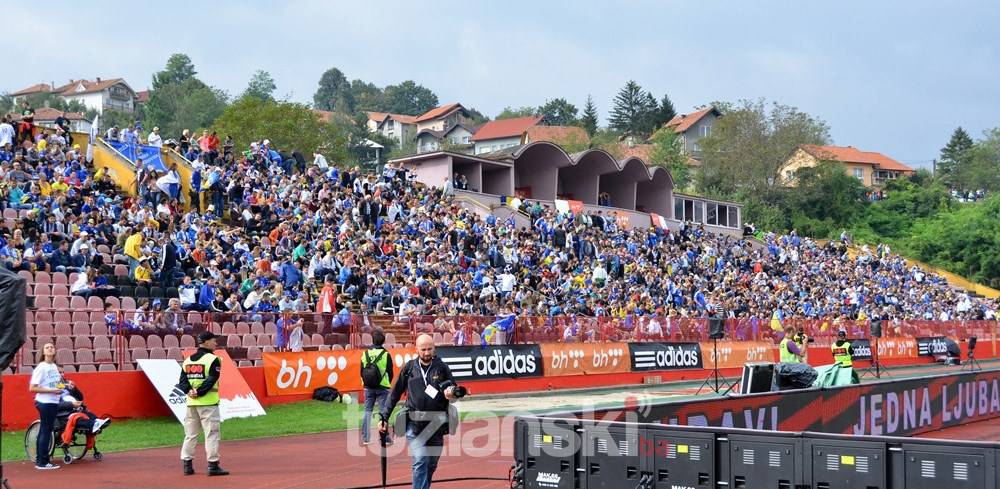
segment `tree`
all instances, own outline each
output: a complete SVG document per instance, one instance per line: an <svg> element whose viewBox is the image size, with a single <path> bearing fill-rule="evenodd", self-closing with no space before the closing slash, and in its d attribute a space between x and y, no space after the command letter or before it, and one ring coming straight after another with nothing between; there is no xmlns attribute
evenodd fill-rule
<svg viewBox="0 0 1000 489"><path fill-rule="evenodd" d="M676 112L672 103L668 95L665 93L659 105L659 108L654 121L654 130L661 127L676 116Z"/></svg>
<svg viewBox="0 0 1000 489"><path fill-rule="evenodd" d="M517 108L514 108L507 106L496 116L495 120L496 120L536 116L537 113L534 107L525 106Z"/></svg>
<svg viewBox="0 0 1000 489"><path fill-rule="evenodd" d="M595 132L593 136L591 136L590 147L602 149L611 154L616 160L620 160L624 158L625 152L620 140L621 134L614 130L609 128L598 128Z"/></svg>
<svg viewBox="0 0 1000 489"><path fill-rule="evenodd" d="M412 80L407 80L397 85L390 85L384 88L385 111L395 113L409 115L420 115L430 110L438 105L438 98L431 90L416 83Z"/></svg>
<svg viewBox="0 0 1000 489"><path fill-rule="evenodd" d="M609 126L627 136L644 138L650 135L653 129L658 105L654 97L644 90L633 80L629 80L616 96L614 100L614 105L609 118Z"/></svg>
<svg viewBox="0 0 1000 489"><path fill-rule="evenodd" d="M262 100L273 100L273 94L276 89L275 81L267 71L261 70L257 70L253 75L250 80L247 87L242 96L245 97L253 97Z"/></svg>
<svg viewBox="0 0 1000 489"><path fill-rule="evenodd" d="M648 163L666 168L670 173L674 183L674 188L681 189L687 187L690 182L690 168L687 163L689 158L683 153L683 140L672 128L661 128L653 134L650 140L652 147L650 153L651 161Z"/></svg>
<svg viewBox="0 0 1000 489"><path fill-rule="evenodd" d="M9 92L3 92L0 96L0 118L4 115L13 111L14 109L13 97L11 96Z"/></svg>
<svg viewBox="0 0 1000 489"><path fill-rule="evenodd" d="M355 101L351 89L351 85L344 74L338 68L331 68L323 73L319 81L319 86L313 98L314 104L314 108L322 110L340 112L346 114L352 114L354 111Z"/></svg>
<svg viewBox="0 0 1000 489"><path fill-rule="evenodd" d="M185 128L194 131L210 127L226 108L228 97L225 92L206 85L195 77L182 82L170 84L151 90L149 102L145 106L145 125L147 129L158 127L165 138L177 138Z"/></svg>
<svg viewBox="0 0 1000 489"><path fill-rule="evenodd" d="M802 168L797 173L797 188L786 193L786 214L791 216L791 227L804 235L825 237L833 235L840 229L848 225L864 212L864 194L866 190L858 180L845 172L841 164L833 162L825 162L815 167Z"/></svg>
<svg viewBox="0 0 1000 489"><path fill-rule="evenodd" d="M547 100L546 103L538 108L537 113L545 117L546 122L551 125L556 125L563 126L576 124L578 109L564 98L555 98L557 99Z"/></svg>
<svg viewBox="0 0 1000 489"><path fill-rule="evenodd" d="M247 148L251 142L266 138L276 147L282 150L298 150L306 155L331 149L340 132L335 125L322 122L308 106L298 103L253 97L241 97L228 106L211 127L222 137L231 135L237 148Z"/></svg>
<svg viewBox="0 0 1000 489"><path fill-rule="evenodd" d="M582 116L579 121L580 125L585 129L589 137L593 138L598 128L598 116L596 107L589 93L587 99Z"/></svg>
<svg viewBox="0 0 1000 489"><path fill-rule="evenodd" d="M161 88L167 85L175 84L179 84L194 78L197 73L190 57L185 54L179 53L174 53L168 59L165 69L153 75L152 86L153 90Z"/></svg>
<svg viewBox="0 0 1000 489"><path fill-rule="evenodd" d="M970 152L974 144L972 138L959 126L954 131L947 145L941 149L940 158L936 169L938 177L949 187L959 190L966 190L963 172L967 174Z"/></svg>
<svg viewBox="0 0 1000 489"><path fill-rule="evenodd" d="M754 198L762 198L779 181L778 170L800 144L827 145L830 139L828 125L823 121L790 106L772 103L769 111L763 99L754 101L742 100L727 111L725 117L720 118L714 123L711 135L698 140L701 151L701 166L696 178L699 191L722 198L738 198L740 194Z"/></svg>
<svg viewBox="0 0 1000 489"><path fill-rule="evenodd" d="M963 177L965 190L974 191L981 190L991 193L1000 192L1000 128L995 128L985 133L985 138L975 143L973 147L968 151L968 169L964 173Z"/></svg>
<svg viewBox="0 0 1000 489"><path fill-rule="evenodd" d="M469 115L469 119L473 125L481 125L489 121L489 118L476 109L471 107L467 108Z"/></svg>
<svg viewBox="0 0 1000 489"><path fill-rule="evenodd" d="M351 81L351 92L355 102L355 109L359 111L373 111L384 112L385 103L383 90L374 84L358 79Z"/></svg>

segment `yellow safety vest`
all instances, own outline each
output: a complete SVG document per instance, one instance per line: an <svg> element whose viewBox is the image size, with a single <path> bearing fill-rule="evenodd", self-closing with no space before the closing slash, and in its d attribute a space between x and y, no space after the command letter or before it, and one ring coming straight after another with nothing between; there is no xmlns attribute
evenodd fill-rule
<svg viewBox="0 0 1000 489"><path fill-rule="evenodd" d="M800 360L798 356L790 352L788 348L788 344L792 341L787 336L779 343L780 357L780 363L800 363Z"/></svg>
<svg viewBox="0 0 1000 489"><path fill-rule="evenodd" d="M193 361L189 356L183 363L182 368L187 378L190 385L193 389L197 389L205 380L208 376L212 364L216 361L218 357L210 353L205 353L197 361ZM187 406L210 406L219 404L219 385L221 378L213 386L211 390L203 395L196 398L187 397Z"/></svg>
<svg viewBox="0 0 1000 489"><path fill-rule="evenodd" d="M836 341L831 345L834 361L840 363L841 367L852 367L853 365L851 356L849 352L850 342L845 342L843 346L838 346Z"/></svg>
<svg viewBox="0 0 1000 489"><path fill-rule="evenodd" d="M382 351L376 353L371 349L365 351L362 357L362 369L370 363L374 362L380 373L382 373L381 382L381 387L390 388L391 384L388 378L387 368L390 355L388 351L383 349Z"/></svg>

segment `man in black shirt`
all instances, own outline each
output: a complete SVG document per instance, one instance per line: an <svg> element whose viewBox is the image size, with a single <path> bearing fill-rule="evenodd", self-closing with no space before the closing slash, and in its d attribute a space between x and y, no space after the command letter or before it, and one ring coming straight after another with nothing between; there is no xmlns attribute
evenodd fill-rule
<svg viewBox="0 0 1000 489"><path fill-rule="evenodd" d="M405 409L398 416L405 416L406 435L412 458L412 488L417 489L428 489L443 449L443 438L449 427L448 411L450 402L456 398L454 394L455 382L449 367L436 355L434 341L430 335L422 334L416 340L417 359L409 361L403 368L391 391L388 402L384 405L379 429L383 432L387 430L387 419L405 391L407 395Z"/></svg>

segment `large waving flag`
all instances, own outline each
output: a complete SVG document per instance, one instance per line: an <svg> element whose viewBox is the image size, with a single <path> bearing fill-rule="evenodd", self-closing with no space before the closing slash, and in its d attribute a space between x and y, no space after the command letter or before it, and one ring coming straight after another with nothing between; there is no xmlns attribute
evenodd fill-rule
<svg viewBox="0 0 1000 489"><path fill-rule="evenodd" d="M504 317L498 317L496 321L487 326L484 330L481 339L484 347L493 342L497 332L502 331L505 333L510 333L514 331L515 316L514 314L510 314Z"/></svg>
<svg viewBox="0 0 1000 489"><path fill-rule="evenodd" d="M783 314L780 309L776 309L772 315L770 326L772 330L777 331L783 331L783 324L782 326L783 319Z"/></svg>

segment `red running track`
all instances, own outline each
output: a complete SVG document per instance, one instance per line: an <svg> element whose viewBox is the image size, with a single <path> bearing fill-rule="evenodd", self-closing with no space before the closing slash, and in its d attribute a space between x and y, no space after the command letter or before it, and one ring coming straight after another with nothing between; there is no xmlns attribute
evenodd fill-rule
<svg viewBox="0 0 1000 489"><path fill-rule="evenodd" d="M345 488L380 484L378 444L361 447L358 431L354 431L226 442L224 429L221 449L222 466L231 472L230 477L205 477L204 451L200 445L195 465L196 476L182 476L178 447L148 449L105 454L103 461L97 462L90 457L53 471L37 471L29 462L5 463L4 472L12 489L53 488L162 489L198 486L203 489L226 488L254 489L317 488ZM513 428L509 424L501 427L497 420L465 421L459 434L448 438L445 454L441 458L435 479L462 477L506 477L513 460ZM410 462L405 450L405 440L398 440L390 448L388 483L410 483ZM434 483L432 487L490 489L509 488L507 481L463 481L447 483ZM61 458L52 461L61 465Z"/></svg>

